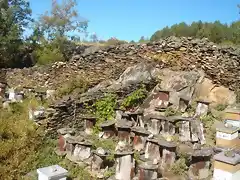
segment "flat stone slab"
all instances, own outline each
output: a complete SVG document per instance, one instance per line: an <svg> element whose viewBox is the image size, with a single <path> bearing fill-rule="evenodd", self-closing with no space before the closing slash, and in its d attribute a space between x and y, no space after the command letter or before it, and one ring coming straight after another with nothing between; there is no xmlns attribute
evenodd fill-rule
<svg viewBox="0 0 240 180"><path fill-rule="evenodd" d="M203 148L205 149L201 149L193 151L192 157L193 156L197 157L201 156L204 157L202 156L207 157L208 157L212 155L213 155L213 149L211 148Z"/></svg>
<svg viewBox="0 0 240 180"><path fill-rule="evenodd" d="M72 128L60 128L62 129L58 129L57 132L62 135L68 134L72 134L76 131Z"/></svg>
<svg viewBox="0 0 240 180"><path fill-rule="evenodd" d="M112 121L107 121L102 123L100 126L101 128L104 127L108 127L113 125L117 122L115 121L110 120Z"/></svg>
<svg viewBox="0 0 240 180"><path fill-rule="evenodd" d="M139 126L138 127L134 127L131 129L133 132L142 133L140 134L150 135L151 133L144 128Z"/></svg>

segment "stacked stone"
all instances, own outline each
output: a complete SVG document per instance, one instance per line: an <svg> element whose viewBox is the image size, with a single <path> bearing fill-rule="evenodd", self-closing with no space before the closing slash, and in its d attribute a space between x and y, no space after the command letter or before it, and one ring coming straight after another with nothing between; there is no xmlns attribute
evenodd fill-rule
<svg viewBox="0 0 240 180"><path fill-rule="evenodd" d="M65 100L63 100L56 103L56 104L49 106L51 107L47 109L47 114L48 122L47 127L48 131L52 134L56 133L57 130L66 126L72 126L74 123L74 109L75 109L74 105L73 100L69 99Z"/></svg>
<svg viewBox="0 0 240 180"><path fill-rule="evenodd" d="M159 60L155 63L160 65L160 67L165 68L169 67L175 70L185 70L200 69L204 70L208 78L213 80L214 83L223 85L235 90L239 89L240 75L240 64L239 66L240 53L239 49L231 47L220 47L211 42L206 39L199 39L170 37L158 41L145 44L128 44L106 47L91 47L87 49L82 54L82 51L76 51L71 61L67 63L56 63L49 67L36 67L19 70L18 69L8 70L6 78L10 85L15 85L27 83L34 85L37 83L40 86L52 87L60 84L60 80L64 81L72 75L77 75L79 71L86 73L86 76L91 77L93 83L99 82L105 79L116 78L128 67L134 64L144 62L153 62L154 59ZM96 74L100 74L102 78L95 78Z"/></svg>

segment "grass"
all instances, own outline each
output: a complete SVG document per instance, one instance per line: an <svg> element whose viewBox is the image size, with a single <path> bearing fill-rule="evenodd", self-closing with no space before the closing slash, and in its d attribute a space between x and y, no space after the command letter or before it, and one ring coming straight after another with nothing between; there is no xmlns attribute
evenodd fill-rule
<svg viewBox="0 0 240 180"><path fill-rule="evenodd" d="M76 93L80 94L84 92L88 89L89 84L87 80L85 79L87 78L83 78L79 76L76 77L71 79L62 85L57 91L57 95L60 97L74 93Z"/></svg>
<svg viewBox="0 0 240 180"><path fill-rule="evenodd" d="M37 179L36 171L38 168L45 167L52 165L57 164L67 169L71 178L77 178L81 180L90 179L90 174L82 167L77 166L72 163L67 161L62 157L55 154L54 150L56 146L56 140L51 139L45 136L45 132L43 128L39 127L32 121L28 119L28 109L30 105L38 106L42 104L35 99L29 99L21 103L15 103L10 106L10 111L5 110L1 108L0 119L0 179L9 180L17 179L32 180ZM34 175L30 176L26 176L29 172Z"/></svg>
<svg viewBox="0 0 240 180"><path fill-rule="evenodd" d="M172 165L171 169L171 173L172 172L176 175L177 175L181 176L185 174L188 168L186 164L186 162L185 158L180 158Z"/></svg>

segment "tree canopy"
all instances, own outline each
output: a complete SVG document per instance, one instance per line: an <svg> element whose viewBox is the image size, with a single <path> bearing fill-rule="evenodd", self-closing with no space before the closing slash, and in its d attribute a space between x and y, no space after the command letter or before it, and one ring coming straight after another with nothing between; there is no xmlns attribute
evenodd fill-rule
<svg viewBox="0 0 240 180"><path fill-rule="evenodd" d="M22 36L24 31L32 20L31 15L31 11L30 7L29 2L28 2L24 0L1 0L0 3L0 7L1 11L0 16L0 67L4 67L7 62L7 64L11 64L16 63L16 59L15 58L17 52L18 54L20 48L23 43L23 40Z"/></svg>
<svg viewBox="0 0 240 180"><path fill-rule="evenodd" d="M165 37L174 36L180 37L182 36L186 37L203 38L207 38L216 43L227 43L240 44L240 21L238 21L234 22L229 25L225 24L223 24L219 21L216 21L212 23L211 23L199 21L197 22L193 22L189 25L183 22L178 24L175 24L170 27L167 26L153 34L150 39L151 41L155 41Z"/></svg>

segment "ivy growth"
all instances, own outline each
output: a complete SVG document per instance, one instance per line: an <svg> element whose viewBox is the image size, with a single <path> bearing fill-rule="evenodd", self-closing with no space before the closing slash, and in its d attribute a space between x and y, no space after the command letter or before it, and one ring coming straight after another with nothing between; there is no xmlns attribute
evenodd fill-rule
<svg viewBox="0 0 240 180"><path fill-rule="evenodd" d="M95 126L94 129L93 128L95 134L99 132L100 130L100 124L107 120L111 120L114 119L115 115L115 110L117 103L117 99L116 95L112 94L106 94L103 98L95 102L92 106L95 110L95 114L97 117L97 121Z"/></svg>
<svg viewBox="0 0 240 180"><path fill-rule="evenodd" d="M135 107L141 103L146 97L147 95L147 91L145 86L143 85L142 84L141 88L138 89L133 92L125 98L121 104L121 108L126 109Z"/></svg>

